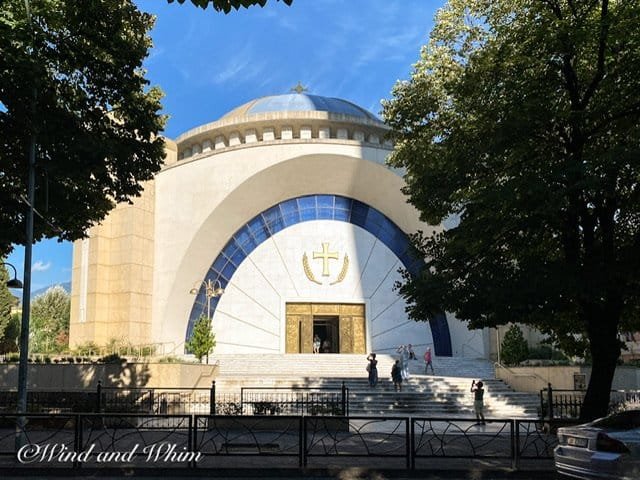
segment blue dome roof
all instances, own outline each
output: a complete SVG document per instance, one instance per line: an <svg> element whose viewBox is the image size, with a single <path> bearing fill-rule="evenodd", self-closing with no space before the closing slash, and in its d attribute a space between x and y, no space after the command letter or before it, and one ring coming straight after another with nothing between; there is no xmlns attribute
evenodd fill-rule
<svg viewBox="0 0 640 480"><path fill-rule="evenodd" d="M365 109L343 99L326 97L301 93L287 94L263 97L249 102L237 108L223 116L222 118L226 118L272 112L301 111L325 111L331 113L342 114L380 122L380 119Z"/></svg>

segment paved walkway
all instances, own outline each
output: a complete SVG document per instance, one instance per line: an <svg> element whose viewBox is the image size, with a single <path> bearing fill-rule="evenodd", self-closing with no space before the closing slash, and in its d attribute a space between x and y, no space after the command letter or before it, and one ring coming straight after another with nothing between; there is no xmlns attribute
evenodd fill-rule
<svg viewBox="0 0 640 480"><path fill-rule="evenodd" d="M124 471L120 473L108 472L84 472L79 470L71 472L52 472L40 474L33 472L25 472L21 475L15 471L6 475L2 475L3 480L12 480L20 478L29 478L33 480L66 479L85 479L108 480L139 478L150 480L178 479L183 480L200 480L207 478L234 480L277 480L281 479L294 480L302 479L329 480L401 480L418 479L443 480L560 480L554 471L524 470L517 471L486 469L480 465L474 468L431 471L424 470L408 471L397 470L391 471L355 467L329 471L323 470L308 470L303 472L294 470L259 470L251 472L244 470L201 470L197 472L164 471L161 475L138 471Z"/></svg>

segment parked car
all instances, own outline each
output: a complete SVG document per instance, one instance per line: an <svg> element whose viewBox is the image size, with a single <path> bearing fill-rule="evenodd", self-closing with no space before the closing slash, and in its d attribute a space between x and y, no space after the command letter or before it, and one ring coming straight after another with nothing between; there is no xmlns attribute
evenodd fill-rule
<svg viewBox="0 0 640 480"><path fill-rule="evenodd" d="M555 464L558 472L563 475L581 479L640 480L640 410L629 410L610 415L586 424L559 428L557 434L559 443L554 452Z"/></svg>

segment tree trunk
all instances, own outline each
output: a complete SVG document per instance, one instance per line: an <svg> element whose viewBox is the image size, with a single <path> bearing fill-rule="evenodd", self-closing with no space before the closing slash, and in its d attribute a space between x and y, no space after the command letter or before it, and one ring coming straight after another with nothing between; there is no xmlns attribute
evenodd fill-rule
<svg viewBox="0 0 640 480"><path fill-rule="evenodd" d="M580 415L580 420L590 421L607 415L609 406L610 394L613 379L620 353L620 347L617 328L619 318L612 318L611 313L607 314L603 314L591 319L588 323L588 332L592 362L592 368L590 380Z"/></svg>

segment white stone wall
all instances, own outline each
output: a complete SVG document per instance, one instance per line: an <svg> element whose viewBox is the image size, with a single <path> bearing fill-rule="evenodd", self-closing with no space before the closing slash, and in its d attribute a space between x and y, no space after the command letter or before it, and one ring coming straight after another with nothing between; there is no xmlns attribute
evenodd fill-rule
<svg viewBox="0 0 640 480"><path fill-rule="evenodd" d="M213 321L217 339L216 353L243 353L260 352L285 353L285 303L290 302L347 303L364 303L366 310L368 351L391 352L400 344L412 343L419 350L433 342L428 324L409 321L404 310L404 302L393 290L394 282L401 279L398 270L402 264L387 247L368 232L357 226L345 222L318 220L298 224L283 230L261 244L238 268L220 300ZM313 252L322 252L322 242L329 242L329 251L338 253L338 260L329 260L329 277L322 277L322 259L313 260ZM302 259L306 252L313 277L323 285L312 282L305 274ZM333 285L344 263L345 253L349 259L348 271L343 281Z"/></svg>
<svg viewBox="0 0 640 480"><path fill-rule="evenodd" d="M199 286L212 262L231 236L249 220L271 206L285 200L303 195L329 193L356 199L379 210L406 232L441 230L420 222L418 212L406 202L406 197L400 192L404 182L398 173L384 165L388 150L356 144L325 143L265 144L257 141L251 148L231 149L175 164L156 175L156 198L155 223L156 227L152 339L165 345L165 350L182 354L187 324L194 298L188 291ZM227 345L240 345L245 349L265 347L272 351L283 351L282 321L285 301L316 301L334 296L321 290L315 293L304 289L291 295L284 293L270 299L252 300L252 289L259 290L262 274L255 273L239 285L245 293L235 292L232 285L224 296L215 320L220 352ZM369 345L379 351L397 344L429 342L428 325L407 322L402 301L369 293L376 283L377 275L371 273L362 277L361 292L355 290L339 298L355 301L359 297L365 301L369 328ZM452 331L454 354L469 356L472 347L456 348L474 337L454 321ZM373 251L380 269L387 271L397 259L379 252L380 244ZM238 302L243 305L240 316L224 305ZM395 273L389 273L381 288L390 289ZM359 265L364 265L366 248L356 254ZM254 343L248 343L243 333L254 330ZM256 267L251 261L245 261L240 270ZM397 326L404 322L407 328L418 340L411 341L413 335ZM483 351L482 342L472 341L474 349ZM321 246L316 244L305 248L318 250ZM229 326L225 327L222 320L225 315Z"/></svg>

